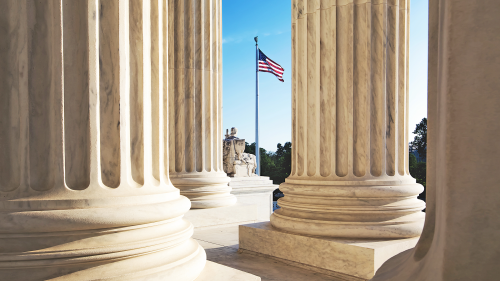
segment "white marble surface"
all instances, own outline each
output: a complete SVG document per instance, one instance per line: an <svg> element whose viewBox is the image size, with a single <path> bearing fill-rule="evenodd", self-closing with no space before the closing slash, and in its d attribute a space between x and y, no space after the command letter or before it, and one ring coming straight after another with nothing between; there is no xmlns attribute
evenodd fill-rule
<svg viewBox="0 0 500 281"><path fill-rule="evenodd" d="M220 264L252 274L260 277L262 281L345 281L344 279L340 279L333 276L316 272L303 268L292 262L280 259L277 259L244 251L242 252L238 251L238 226L223 227L208 229L196 229L194 234L195 238L205 249L207 253L207 258L209 262L211 261Z"/></svg>
<svg viewBox="0 0 500 281"><path fill-rule="evenodd" d="M273 227L269 222L261 222L256 224L240 225L239 230L239 249L246 250L303 264L314 270L321 272L327 272L332 275L349 280L366 280L371 278L382 264L394 255L414 247L419 238L396 239L392 240L382 239L367 239L335 238L312 236L305 236L283 231Z"/></svg>
<svg viewBox="0 0 500 281"><path fill-rule="evenodd" d="M159 129L167 119L168 111L159 110L152 114L152 100L164 101L165 91L151 92L151 40L158 40L151 31L151 25L157 25L167 19L162 7L142 0L36 1L0 0L0 35L8 35L8 42L0 44L0 99L7 101L10 110L4 111L0 107L0 138L8 141L0 147L0 279L16 281L45 280L94 280L98 279L131 280L195 280L206 263L206 252L192 239L193 225L182 218L192 205L169 181L168 166L168 132ZM161 153L153 153L152 144ZM11 174L4 178L4 170ZM14 78L5 80L5 74ZM4 127L4 120L10 123Z"/></svg>
<svg viewBox="0 0 500 281"><path fill-rule="evenodd" d="M192 203L192 208L214 208L232 205L236 203L236 198L230 194L231 189L228 185L229 180L223 170L222 150L222 49L221 0L211 1L205 0L193 2L192 5L185 5L185 0L173 0L168 8L168 39L168 73L168 115L169 145L168 149L170 166L169 171L172 183L181 190L181 194L188 197Z"/></svg>
<svg viewBox="0 0 500 281"><path fill-rule="evenodd" d="M199 228L214 227L226 225L234 225L250 223L261 221L268 221L272 212L272 190L267 187L259 188L254 187L250 188L246 188L236 189L231 192L237 198L238 202L234 205L217 208L192 209L186 213L185 217L188 221L192 222L195 228Z"/></svg>
<svg viewBox="0 0 500 281"><path fill-rule="evenodd" d="M199 277L198 277L193 281L261 281L261 278L257 276L238 270L209 261L208 260L205 266Z"/></svg>
<svg viewBox="0 0 500 281"><path fill-rule="evenodd" d="M234 189L243 188L248 187L246 188L257 187L267 187L272 188L273 186L276 190L279 186L280 185L274 185L272 179L271 181L269 177L261 176L254 176L250 177L233 177L229 183L229 187L230 186Z"/></svg>
<svg viewBox="0 0 500 281"><path fill-rule="evenodd" d="M428 122L426 220L422 236L414 250L405 252L390 259L377 272L372 281L449 280L498 280L500 275L500 199L498 159L500 155L500 109L500 81L497 76L500 71L500 39L498 35L500 24L500 4L495 0L477 1L456 0L452 3L445 1L429 1ZM463 131L464 126L471 128Z"/></svg>
<svg viewBox="0 0 500 281"><path fill-rule="evenodd" d="M284 230L307 235L366 238L398 238L419 236L423 228L425 203L416 198L424 189L408 173L408 119L408 73L408 3L404 1L335 1L293 0L292 5L292 139L293 145L291 174L279 188L286 195L277 202L282 208L276 211L271 218L272 225Z"/></svg>

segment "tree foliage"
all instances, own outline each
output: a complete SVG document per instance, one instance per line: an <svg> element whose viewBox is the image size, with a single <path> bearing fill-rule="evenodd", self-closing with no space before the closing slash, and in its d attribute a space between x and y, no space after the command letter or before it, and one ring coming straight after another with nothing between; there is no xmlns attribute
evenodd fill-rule
<svg viewBox="0 0 500 281"><path fill-rule="evenodd" d="M279 184L285 181L285 178L289 176L291 171L291 144L292 143L288 142L283 145L280 143L278 143L276 152L267 152L264 148L260 148L260 153L261 175L270 177L274 184ZM245 148L246 153L255 154L255 142L251 144L246 143Z"/></svg>
<svg viewBox="0 0 500 281"><path fill-rule="evenodd" d="M420 194L418 198L424 200L425 202L426 198L426 162L417 162L416 156L410 153L409 156L409 166L410 174L416 179L417 183L422 184L424 187L424 191Z"/></svg>
<svg viewBox="0 0 500 281"><path fill-rule="evenodd" d="M409 144L417 151L419 156L423 161L424 162L426 162L427 140L427 118L423 118L420 123L417 124L415 129L412 133L416 135L413 141Z"/></svg>
<svg viewBox="0 0 500 281"><path fill-rule="evenodd" d="M427 140L427 118L423 118L421 122L417 124L415 129L413 132L415 135L414 140L410 144L418 153L419 157L424 161L422 162L418 162L415 156L411 152L409 155L409 166L410 174L416 179L417 183L424 185L424 192L419 195L419 199L426 200L426 162Z"/></svg>
<svg viewBox="0 0 500 281"><path fill-rule="evenodd" d="M291 142L287 142L283 145L278 142L276 152L267 152L264 148L260 148L260 153L261 175L270 177L274 184L280 184L284 182L286 178L290 175L291 171ZM246 153L255 154L255 142L251 144L246 143L245 148ZM274 197L274 201L283 196L283 195L279 189L276 189L273 193Z"/></svg>

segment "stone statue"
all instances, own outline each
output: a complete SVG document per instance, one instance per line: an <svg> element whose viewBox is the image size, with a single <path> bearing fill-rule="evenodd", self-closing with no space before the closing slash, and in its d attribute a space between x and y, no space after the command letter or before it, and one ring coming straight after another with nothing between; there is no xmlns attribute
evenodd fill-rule
<svg viewBox="0 0 500 281"><path fill-rule="evenodd" d="M258 176L255 174L256 166L256 159L255 155L244 153L245 145L245 139L241 139L237 137L237 128L233 127L232 126L230 135L226 129L225 139L223 141L223 163L224 171L228 176L233 177L247 177Z"/></svg>
<svg viewBox="0 0 500 281"><path fill-rule="evenodd" d="M239 139L240 138L236 137L237 133L237 128L233 127L231 129L231 133L229 136L228 132L228 128L226 131L226 136L225 134L226 139L225 140Z"/></svg>

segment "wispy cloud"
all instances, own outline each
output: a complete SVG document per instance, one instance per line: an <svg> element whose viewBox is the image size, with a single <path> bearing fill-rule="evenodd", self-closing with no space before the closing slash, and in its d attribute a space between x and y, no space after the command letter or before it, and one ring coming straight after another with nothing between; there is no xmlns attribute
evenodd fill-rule
<svg viewBox="0 0 500 281"><path fill-rule="evenodd" d="M228 36L223 38L222 41L223 44L229 44L233 43L237 44L242 42L247 41L253 40L253 38L251 35L245 34L241 35L241 34L236 35L238 36Z"/></svg>
<svg viewBox="0 0 500 281"><path fill-rule="evenodd" d="M222 44L230 43L234 41L234 38L230 37L226 37L222 39Z"/></svg>
<svg viewBox="0 0 500 281"><path fill-rule="evenodd" d="M285 32L281 30L265 32L259 33L259 30L252 30L254 31L250 31L238 33L234 33L223 38L222 43L225 44L236 44L244 42L248 42L252 41L253 43L253 38L258 35L262 37L275 36L280 35L285 33Z"/></svg>

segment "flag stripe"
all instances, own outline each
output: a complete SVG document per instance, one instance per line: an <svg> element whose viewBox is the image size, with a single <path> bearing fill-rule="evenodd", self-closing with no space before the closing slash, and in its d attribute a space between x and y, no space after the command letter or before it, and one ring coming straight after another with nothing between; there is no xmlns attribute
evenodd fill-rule
<svg viewBox="0 0 500 281"><path fill-rule="evenodd" d="M278 71L279 71L283 72L284 70L284 69L280 67L276 67L276 66L270 63L266 63L262 61L259 61L259 64L267 65L268 66Z"/></svg>
<svg viewBox="0 0 500 281"><path fill-rule="evenodd" d="M281 66L270 59L268 57L267 62L269 63L276 67L281 69L284 70Z"/></svg>
<svg viewBox="0 0 500 281"><path fill-rule="evenodd" d="M274 68L259 64L259 68L268 69L270 69L276 72L276 73L283 74L283 71L278 70L274 69Z"/></svg>
<svg viewBox="0 0 500 281"><path fill-rule="evenodd" d="M278 73L276 73L273 71L269 69L264 68L260 68L259 71L264 72L269 72L275 74L277 76L282 77L282 74Z"/></svg>
<svg viewBox="0 0 500 281"><path fill-rule="evenodd" d="M259 63L259 68L262 68L269 69L277 73L280 73L281 74L285 72L281 70L279 70L271 66L263 64L264 63Z"/></svg>
<svg viewBox="0 0 500 281"><path fill-rule="evenodd" d="M278 64L270 59L259 49L258 70L260 72L268 72L274 74L281 82L285 82L284 81L282 77L284 72L284 68L283 68Z"/></svg>
<svg viewBox="0 0 500 281"><path fill-rule="evenodd" d="M283 75L279 74L277 75L272 71L271 70L263 69L259 69L260 72L268 72L274 74L276 75L274 76L280 77L278 78L283 78Z"/></svg>
<svg viewBox="0 0 500 281"><path fill-rule="evenodd" d="M264 66L269 67L276 71L283 73L284 71L285 70L281 68L277 68L271 65L268 65L263 62L260 61L259 64L260 66Z"/></svg>

